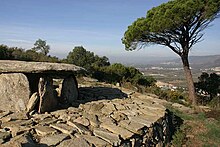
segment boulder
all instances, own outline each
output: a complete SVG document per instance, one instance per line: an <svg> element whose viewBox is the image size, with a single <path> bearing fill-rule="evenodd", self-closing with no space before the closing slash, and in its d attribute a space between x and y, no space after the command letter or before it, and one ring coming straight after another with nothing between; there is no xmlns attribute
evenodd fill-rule
<svg viewBox="0 0 220 147"><path fill-rule="evenodd" d="M35 94L34 92L28 102L27 107L27 112L32 112L30 111L34 110L34 107L35 109L37 102L38 104L39 98L38 94L36 91Z"/></svg>
<svg viewBox="0 0 220 147"><path fill-rule="evenodd" d="M38 112L41 113L50 111L54 110L57 106L57 102L58 104L56 97L54 95L53 82L52 78L48 77L44 77L46 78L40 78L39 84L38 86L39 90L37 91L39 91L40 103Z"/></svg>
<svg viewBox="0 0 220 147"><path fill-rule="evenodd" d="M61 98L65 100L70 104L74 103L77 100L78 96L78 88L76 80L73 76L71 76L69 77L64 79L62 84L61 93Z"/></svg>
<svg viewBox="0 0 220 147"><path fill-rule="evenodd" d="M6 74L1 74L0 77L0 84L1 82L0 91L0 96L1 94L0 101L0 109L6 111L24 111L28 102L30 94L29 83L27 78L24 74L20 73L10 73Z"/></svg>

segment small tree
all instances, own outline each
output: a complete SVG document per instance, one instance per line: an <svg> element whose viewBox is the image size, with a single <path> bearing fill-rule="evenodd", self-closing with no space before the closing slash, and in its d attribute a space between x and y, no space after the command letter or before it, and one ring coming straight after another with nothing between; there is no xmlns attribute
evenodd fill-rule
<svg viewBox="0 0 220 147"><path fill-rule="evenodd" d="M32 49L35 51L39 51L45 55L47 55L49 53L50 47L51 46L47 45L46 40L43 40L39 39L34 43L34 47Z"/></svg>
<svg viewBox="0 0 220 147"><path fill-rule="evenodd" d="M134 50L138 48L142 48L143 46L148 45L157 44L165 46L169 48L178 55L179 55L182 60L183 65L187 82L189 94L189 101L195 106L197 102L194 85L188 59L189 52L194 45L200 41L203 35L202 31L209 26L210 23L219 15L220 5L220 0L173 0L156 7L155 7L148 11L146 17L138 18L133 24L129 26L123 37L122 42L125 46L126 50Z"/></svg>
<svg viewBox="0 0 220 147"><path fill-rule="evenodd" d="M205 93L205 94L210 96L210 100L211 100L216 96L217 96L218 93L220 93L220 76L214 73L211 73L210 75L207 73L202 73L200 77L198 77L199 81L195 83L196 91L199 93Z"/></svg>
<svg viewBox="0 0 220 147"><path fill-rule="evenodd" d="M84 47L80 46L78 46L74 47L74 48L71 52L70 51L67 57L67 62L73 64L86 68L88 70L89 70L94 66L100 66L98 67L106 66L110 65L110 64L107 57L103 56L105 57L100 57L96 55L93 54L95 53L86 50Z"/></svg>

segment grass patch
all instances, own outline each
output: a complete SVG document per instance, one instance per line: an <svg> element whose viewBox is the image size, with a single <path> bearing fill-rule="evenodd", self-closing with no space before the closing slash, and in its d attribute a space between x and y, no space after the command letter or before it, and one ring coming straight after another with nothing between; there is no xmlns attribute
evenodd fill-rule
<svg viewBox="0 0 220 147"><path fill-rule="evenodd" d="M213 146L219 146L220 144L220 127L219 122L205 122L206 124L207 131L198 135L199 136L200 136L203 141L207 143L204 144L205 147L206 145Z"/></svg>
<svg viewBox="0 0 220 147"><path fill-rule="evenodd" d="M182 112L171 107L167 107L170 111L184 120L183 124L178 131L174 134L172 142L171 142L174 147L181 147L182 145L191 146L216 147L220 146L220 115L219 111L212 110L211 112L205 113L190 114ZM191 138L186 136L194 136Z"/></svg>

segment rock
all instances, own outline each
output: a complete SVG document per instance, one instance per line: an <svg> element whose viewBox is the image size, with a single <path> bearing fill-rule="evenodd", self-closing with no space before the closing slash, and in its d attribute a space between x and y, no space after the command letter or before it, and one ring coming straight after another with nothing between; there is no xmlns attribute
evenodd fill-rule
<svg viewBox="0 0 220 147"><path fill-rule="evenodd" d="M27 112L31 112L31 111L35 109L33 108L35 108L37 103L38 103L40 98L39 97L37 92L36 92L34 93L33 93L28 102L27 107Z"/></svg>
<svg viewBox="0 0 220 147"><path fill-rule="evenodd" d="M28 102L30 94L29 85L28 79L27 78L24 74L20 73L10 73L6 74L1 74L0 77L0 84L1 82L0 90L0 96L1 94L0 103L0 108L5 111L14 111L12 112L19 111L24 111ZM1 64L0 66L1 68Z"/></svg>
<svg viewBox="0 0 220 147"><path fill-rule="evenodd" d="M153 123L157 121L158 117L150 116L146 116L143 115L139 116L129 117L129 121L130 120L137 123L142 124L145 126L150 127L152 127L150 126L154 124Z"/></svg>
<svg viewBox="0 0 220 147"><path fill-rule="evenodd" d="M63 140L68 139L69 135L65 134L56 134L58 135L54 135L43 137L40 141L40 143L48 146L55 146L62 142Z"/></svg>
<svg viewBox="0 0 220 147"><path fill-rule="evenodd" d="M192 111L192 109L181 104L175 103L174 104L173 102L172 107L178 109L179 111L186 112L187 113Z"/></svg>
<svg viewBox="0 0 220 147"><path fill-rule="evenodd" d="M110 143L111 145L115 146L119 146L121 142L121 140L120 140L118 135L112 133L105 130L99 128L95 128L94 131L94 135L101 138L102 139Z"/></svg>
<svg viewBox="0 0 220 147"><path fill-rule="evenodd" d="M105 103L103 108L101 110L103 114L109 115L115 111L116 111L116 109L113 103Z"/></svg>
<svg viewBox="0 0 220 147"><path fill-rule="evenodd" d="M83 138L75 138L73 139L65 140L56 147L91 147L87 141Z"/></svg>
<svg viewBox="0 0 220 147"><path fill-rule="evenodd" d="M83 125L87 127L91 124L90 123L88 119L84 117L79 117L75 119L72 121Z"/></svg>
<svg viewBox="0 0 220 147"><path fill-rule="evenodd" d="M99 126L101 127L108 130L113 133L119 135L125 140L130 138L135 134L125 129L115 125L116 124L108 123L103 123Z"/></svg>
<svg viewBox="0 0 220 147"><path fill-rule="evenodd" d="M52 118L47 118L45 119L44 119L38 122L40 126L41 125L43 126L53 124L57 122L59 120Z"/></svg>
<svg viewBox="0 0 220 147"><path fill-rule="evenodd" d="M118 111L114 112L111 116L112 118L118 122L120 122L122 120L128 120L128 116L123 113L119 112L121 111Z"/></svg>
<svg viewBox="0 0 220 147"><path fill-rule="evenodd" d="M187 136L186 134L186 138L194 139L196 137L193 135L188 134Z"/></svg>
<svg viewBox="0 0 220 147"><path fill-rule="evenodd" d="M8 122L12 120L12 118L10 117L3 117L1 120L2 123ZM1 122L0 124L0 129L1 127Z"/></svg>
<svg viewBox="0 0 220 147"><path fill-rule="evenodd" d="M54 95L53 82L52 78L48 77L44 77L46 78L40 78L39 83L39 87L38 85L39 90L39 94L40 100L39 108L38 112L40 113L47 112L54 110L57 106L57 100Z"/></svg>
<svg viewBox="0 0 220 147"><path fill-rule="evenodd" d="M36 120L40 120L40 121L44 120L48 118L52 118L52 115L47 113L43 114L34 114L32 117Z"/></svg>
<svg viewBox="0 0 220 147"><path fill-rule="evenodd" d="M0 132L0 139L6 140L7 139L11 137L11 133L9 132Z"/></svg>
<svg viewBox="0 0 220 147"><path fill-rule="evenodd" d="M62 123L58 124L58 123L54 124L50 124L50 128L51 127L60 131L63 133L68 134L73 134L71 133L76 132L77 129L69 125Z"/></svg>
<svg viewBox="0 0 220 147"><path fill-rule="evenodd" d="M144 125L133 121L127 120L123 120L119 122L119 126L121 126L121 127L126 129L134 133L142 135L143 134L143 130L142 130L144 127Z"/></svg>
<svg viewBox="0 0 220 147"><path fill-rule="evenodd" d="M126 109L125 106L124 106L120 103L115 103L115 106L117 110L125 110Z"/></svg>
<svg viewBox="0 0 220 147"><path fill-rule="evenodd" d="M4 111L0 113L0 119L12 113L10 110L6 110L8 111Z"/></svg>
<svg viewBox="0 0 220 147"><path fill-rule="evenodd" d="M39 62L27 62L23 61L7 60L0 60L0 73L45 73L49 74L60 75L61 76L65 74L66 75L73 73L84 71L84 69L75 65L71 64L57 63Z"/></svg>
<svg viewBox="0 0 220 147"><path fill-rule="evenodd" d="M28 133L24 133L26 134L22 134L15 137L11 139L10 140L10 141L2 145L2 147L24 147L22 146L29 147L37 147L37 146L34 142L30 134Z"/></svg>
<svg viewBox="0 0 220 147"><path fill-rule="evenodd" d="M86 127L81 124L75 122L67 121L67 124L75 128L79 131L79 133L87 135L91 135L93 133L91 131L86 128Z"/></svg>
<svg viewBox="0 0 220 147"><path fill-rule="evenodd" d="M0 144L3 144L5 141L2 139L0 139Z"/></svg>
<svg viewBox="0 0 220 147"><path fill-rule="evenodd" d="M111 145L109 143L99 138L99 137L87 135L83 135L80 137L82 137L89 142L89 143L95 145L93 146L101 147L105 147Z"/></svg>
<svg viewBox="0 0 220 147"><path fill-rule="evenodd" d="M54 135L57 131L54 129L50 127L46 126L38 126L34 128L36 129L35 130L37 134L37 135L42 136L50 135L50 134Z"/></svg>
<svg viewBox="0 0 220 147"><path fill-rule="evenodd" d="M67 115L67 110L65 109L61 109L63 110L57 110L50 113L53 115L57 118L58 118L64 115Z"/></svg>
<svg viewBox="0 0 220 147"><path fill-rule="evenodd" d="M78 88L76 80L73 76L71 76L69 77L64 79L62 84L61 93L61 98L65 100L70 104L74 103L78 98Z"/></svg>
<svg viewBox="0 0 220 147"><path fill-rule="evenodd" d="M100 122L97 115L87 115L86 117L88 118L91 126L94 127L99 127L100 123Z"/></svg>

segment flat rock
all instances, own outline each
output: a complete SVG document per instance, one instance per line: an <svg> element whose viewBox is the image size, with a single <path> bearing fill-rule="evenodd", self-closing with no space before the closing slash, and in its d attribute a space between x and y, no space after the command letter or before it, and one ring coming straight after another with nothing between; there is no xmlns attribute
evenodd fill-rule
<svg viewBox="0 0 220 147"><path fill-rule="evenodd" d="M84 135L80 136L82 137L89 142L89 143L94 145L95 146L100 147L104 147L110 145L109 143L103 140L96 136Z"/></svg>
<svg viewBox="0 0 220 147"><path fill-rule="evenodd" d="M8 111L4 111L0 113L0 119L12 113L11 111L7 110Z"/></svg>
<svg viewBox="0 0 220 147"><path fill-rule="evenodd" d="M59 119L50 118L46 118L38 122L40 126L41 125L43 126L53 124L57 122L58 120Z"/></svg>
<svg viewBox="0 0 220 147"><path fill-rule="evenodd" d="M90 135L92 134L92 132L84 126L81 124L75 122L67 121L67 124L77 129L81 134Z"/></svg>
<svg viewBox="0 0 220 147"><path fill-rule="evenodd" d="M0 101L0 109L4 111L14 111L12 112L19 111L25 111L26 107L27 104L29 99L30 93L29 83L27 78L24 74L20 73L9 73L7 74L0 74L0 84L1 82L0 91L1 98ZM0 65L1 67L1 63Z"/></svg>
<svg viewBox="0 0 220 147"><path fill-rule="evenodd" d="M115 125L116 124L108 123L103 123L99 126L101 127L108 130L113 133L119 135L125 140L130 138L135 134L131 132L126 129L123 128Z"/></svg>
<svg viewBox="0 0 220 147"><path fill-rule="evenodd" d="M36 133L40 136L44 136L52 134L52 135L56 133L58 131L48 126L38 126L36 127L35 128Z"/></svg>
<svg viewBox="0 0 220 147"><path fill-rule="evenodd" d="M121 126L121 127L126 129L134 133L142 135L140 134L143 134L143 130L142 130L144 127L144 125L137 122L136 122L129 120L123 120L119 122L119 126Z"/></svg>
<svg viewBox="0 0 220 147"><path fill-rule="evenodd" d="M50 124L50 128L51 127L60 131L63 133L68 134L73 134L71 133L76 132L77 129L71 126L64 123L57 123L55 124Z"/></svg>
<svg viewBox="0 0 220 147"><path fill-rule="evenodd" d="M94 127L99 127L100 123L101 123L97 115L87 115L84 117L88 118L89 121L91 126Z"/></svg>
<svg viewBox="0 0 220 147"><path fill-rule="evenodd" d="M10 141L1 145L3 147L21 147L25 145L27 147L37 147L37 146L34 142L31 136L27 133L23 134L22 134L15 137L11 139L10 140Z"/></svg>
<svg viewBox="0 0 220 147"><path fill-rule="evenodd" d="M58 145L57 147L91 147L91 145L83 138L73 138L75 139L71 139L65 140Z"/></svg>
<svg viewBox="0 0 220 147"><path fill-rule="evenodd" d="M119 146L121 142L121 140L120 140L118 135L114 134L103 129L97 128L95 128L93 133L94 133L95 136L99 137L104 140L108 142L112 145L115 146Z"/></svg>
<svg viewBox="0 0 220 147"><path fill-rule="evenodd" d="M44 144L48 146L55 146L62 142L63 140L68 138L70 136L66 134L58 134L56 135L47 136L41 139L40 142L42 144Z"/></svg>
<svg viewBox="0 0 220 147"><path fill-rule="evenodd" d="M83 71L84 69L75 65L71 64L57 63L39 62L27 62L23 61L7 60L0 60L0 73L45 73L58 74L62 74L60 75L76 72Z"/></svg>
<svg viewBox="0 0 220 147"><path fill-rule="evenodd" d="M75 119L72 121L80 124L81 124L85 126L89 126L90 124L89 120L87 118L83 117L79 117Z"/></svg>
<svg viewBox="0 0 220 147"><path fill-rule="evenodd" d="M139 116L129 117L129 121L130 120L137 123L141 124L145 126L150 127L154 124L153 123L157 121L158 117L146 116L145 118L143 114L142 116Z"/></svg>
<svg viewBox="0 0 220 147"><path fill-rule="evenodd" d="M11 137L11 133L9 132L0 132L0 139L6 140L7 139Z"/></svg>

